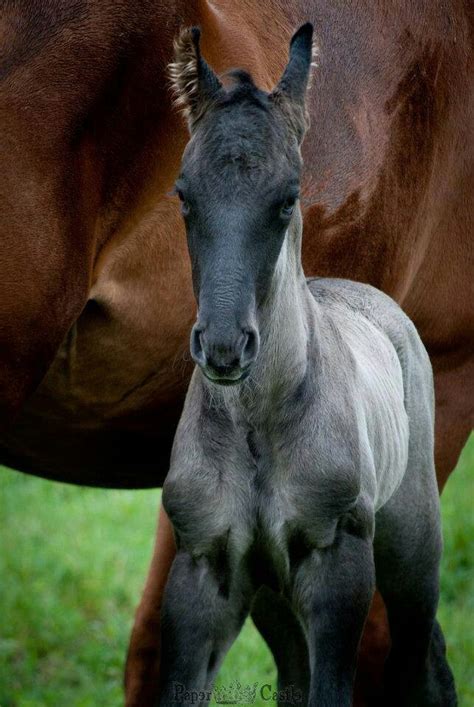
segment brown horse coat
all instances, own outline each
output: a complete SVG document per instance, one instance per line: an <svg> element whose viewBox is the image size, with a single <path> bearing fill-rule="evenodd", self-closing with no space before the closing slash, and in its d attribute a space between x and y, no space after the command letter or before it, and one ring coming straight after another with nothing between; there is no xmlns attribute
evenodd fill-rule
<svg viewBox="0 0 474 707"><path fill-rule="evenodd" d="M433 360L437 398L437 468L441 486L453 468L473 422L473 170L474 78L473 53L474 20L470 0L402 0L392 3L367 0L335 2L195 0L56 1L20 0L2 5L0 85L1 164L0 179L0 395L3 424L0 461L45 476L83 484L138 487L160 485L166 472L170 445L190 371L187 349L194 309L186 247L176 198L169 196L186 139L185 125L173 111L165 77L174 37L183 25L201 24L203 53L218 71L241 65L251 71L260 85L272 87L285 62L287 42L293 28L307 19L314 23L321 53L310 100L311 128L304 144L304 262L307 274L334 275L371 282L396 298L415 322ZM148 617L159 594L160 578L149 590Z"/></svg>
<svg viewBox="0 0 474 707"><path fill-rule="evenodd" d="M321 52L310 105L312 126L304 145L305 268L308 274L335 275L367 281L394 295L417 325L435 366L438 402L438 469L443 481L453 467L473 420L468 382L472 381L472 164L472 19L464 2L401 2L389 13L384 3L278 2L206 2L140 3L17 3L4 6L2 21L5 51L0 88L0 117L2 129L0 293L1 399L5 417L18 409L52 363L46 379L24 407L15 426L4 435L1 456L6 463L50 477L87 484L140 487L160 484L166 472L169 447L190 371L186 343L194 313L185 243L175 198L169 197L185 138L185 124L174 114L164 76L174 36L181 25L199 23L203 30L203 51L218 70L237 65L250 69L262 85L272 86L283 65L290 29L306 18L314 22Z"/></svg>

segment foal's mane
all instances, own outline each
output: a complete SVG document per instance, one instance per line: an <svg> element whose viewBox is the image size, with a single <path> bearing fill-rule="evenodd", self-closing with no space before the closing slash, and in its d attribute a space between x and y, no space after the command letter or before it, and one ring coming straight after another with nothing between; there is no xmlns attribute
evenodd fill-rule
<svg viewBox="0 0 474 707"><path fill-rule="evenodd" d="M269 109L268 94L257 87L250 73L243 69L237 68L225 72L221 77L224 89L216 99L216 105L230 105L240 103L246 101L266 111Z"/></svg>

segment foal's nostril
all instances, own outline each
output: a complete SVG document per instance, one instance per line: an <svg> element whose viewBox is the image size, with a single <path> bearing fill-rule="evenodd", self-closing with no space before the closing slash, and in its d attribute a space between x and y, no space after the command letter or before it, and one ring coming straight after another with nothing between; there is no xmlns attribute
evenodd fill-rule
<svg viewBox="0 0 474 707"><path fill-rule="evenodd" d="M244 329L233 329L229 332L217 332L196 322L191 333L190 349L193 360L203 369L206 376L214 380L238 381L257 355L259 346L258 332L251 326Z"/></svg>
<svg viewBox="0 0 474 707"><path fill-rule="evenodd" d="M242 368L244 368L252 363L256 358L258 353L259 345L259 338L258 333L255 329L251 328L246 331L246 338L240 358L240 364Z"/></svg>
<svg viewBox="0 0 474 707"><path fill-rule="evenodd" d="M192 330L191 335L190 347L191 355L193 359L198 365L202 366L206 365L207 360L205 353L203 349L201 336L203 331L195 325Z"/></svg>

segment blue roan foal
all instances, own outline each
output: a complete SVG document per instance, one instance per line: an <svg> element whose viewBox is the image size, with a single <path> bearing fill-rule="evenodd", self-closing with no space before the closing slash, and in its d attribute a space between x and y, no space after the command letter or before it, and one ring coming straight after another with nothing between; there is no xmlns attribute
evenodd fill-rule
<svg viewBox="0 0 474 707"><path fill-rule="evenodd" d="M224 87L199 53L199 30L186 30L177 41L172 77L191 130L176 188L182 203L199 314L191 336L191 354L197 363L176 437L162 500L175 528L178 549L165 594L163 610L161 705L181 700L182 690L210 691L220 663L250 612L275 655L281 688L292 685L301 691L303 704L325 707L350 707L358 646L376 583L383 596L390 621L392 646L385 673L385 691L378 705L455 706L455 691L436 615L441 544L438 496L433 461L433 385L429 359L412 323L392 300L370 286L334 279L305 280L301 263L302 220L299 202L300 146L306 127L305 96L311 63L312 27L305 24L292 38L289 61L280 82L270 94L258 89L244 71L233 71Z"/></svg>

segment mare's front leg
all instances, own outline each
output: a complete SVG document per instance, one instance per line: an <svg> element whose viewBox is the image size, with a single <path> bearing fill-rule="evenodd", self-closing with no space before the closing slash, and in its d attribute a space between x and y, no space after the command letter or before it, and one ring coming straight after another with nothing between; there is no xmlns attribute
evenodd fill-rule
<svg viewBox="0 0 474 707"><path fill-rule="evenodd" d="M249 610L250 596L239 587L230 591L227 580L207 556L194 557L186 551L179 551L175 559L165 591L162 613L161 695L159 704L163 706L182 703L185 692L195 692L194 704L209 703L209 696L204 694L212 690L213 681L222 661L239 632Z"/></svg>
<svg viewBox="0 0 474 707"><path fill-rule="evenodd" d="M308 704L312 707L352 707L353 687L359 645L365 621L368 614L375 586L375 575L372 539L373 518L369 518L370 512L355 512L339 523L334 543L329 547L315 551L301 564L295 579L295 600L306 627L309 649L311 678Z"/></svg>
<svg viewBox="0 0 474 707"><path fill-rule="evenodd" d="M173 528L164 508L160 506L158 525L153 556L140 603L137 609L127 655L125 673L125 707L152 707L158 691L160 659L160 628L162 599L169 572L176 553L176 547Z"/></svg>

